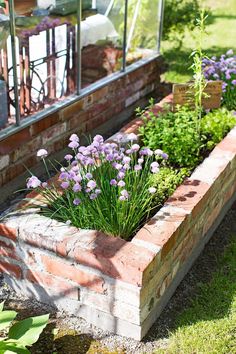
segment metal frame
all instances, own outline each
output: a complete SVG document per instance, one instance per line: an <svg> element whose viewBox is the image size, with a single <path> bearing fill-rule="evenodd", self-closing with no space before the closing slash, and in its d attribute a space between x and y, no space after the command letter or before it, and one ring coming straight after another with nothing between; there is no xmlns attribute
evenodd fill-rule
<svg viewBox="0 0 236 354"><path fill-rule="evenodd" d="M65 107L92 93L102 87L121 78L140 67L143 66L159 57L161 36L163 26L163 22L164 0L159 0L158 9L159 9L158 18L159 25L157 43L158 53L146 59L142 59L126 67L127 43L127 33L128 11L128 0L124 0L125 11L124 12L124 21L123 44L123 59L121 71L115 73L110 76L103 78L83 89L81 89L81 31L82 9L82 0L77 0L78 7L77 16L77 41L76 39L77 47L77 87L76 94L70 96L64 99L63 101L54 103L52 106L29 117L27 117L22 120L20 118L17 75L17 68L15 34L15 25L14 0L9 0L10 22L10 31L12 47L12 56L14 79L14 87L16 110L16 124L0 130L0 141L32 124Z"/></svg>

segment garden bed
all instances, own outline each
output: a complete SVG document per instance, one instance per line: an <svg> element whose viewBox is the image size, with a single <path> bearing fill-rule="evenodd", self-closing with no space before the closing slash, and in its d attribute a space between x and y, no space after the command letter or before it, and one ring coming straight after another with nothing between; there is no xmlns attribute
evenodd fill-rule
<svg viewBox="0 0 236 354"><path fill-rule="evenodd" d="M0 266L6 280L15 290L34 297L43 302L49 302L68 312L76 313L92 324L115 333L140 340L148 331L207 242L236 197L236 128L234 128L191 175L174 193L157 213L144 227L140 229L131 242L109 236L93 230L81 230L37 214L37 209L31 209L8 216L0 226L0 240L2 248ZM136 119L120 131L125 135L136 131L141 124L141 119ZM154 108L158 111L163 105L163 101ZM165 102L172 99L168 97Z"/></svg>

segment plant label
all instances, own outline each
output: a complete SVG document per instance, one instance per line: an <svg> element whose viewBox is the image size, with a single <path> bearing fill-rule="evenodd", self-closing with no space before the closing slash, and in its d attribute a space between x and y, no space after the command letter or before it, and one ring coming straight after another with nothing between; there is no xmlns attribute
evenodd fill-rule
<svg viewBox="0 0 236 354"><path fill-rule="evenodd" d="M209 81L206 86L204 90L204 92L202 100L202 104L205 109L214 109L219 108L221 104L222 90L222 81ZM194 91L193 87L191 83L187 84L174 84L173 87L173 104L174 110L177 105L183 106L184 105L189 105L193 107L194 105Z"/></svg>

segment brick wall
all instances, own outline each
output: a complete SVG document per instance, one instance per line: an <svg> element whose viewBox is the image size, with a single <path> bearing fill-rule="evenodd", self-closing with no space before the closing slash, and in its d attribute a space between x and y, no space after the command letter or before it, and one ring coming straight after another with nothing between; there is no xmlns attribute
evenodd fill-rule
<svg viewBox="0 0 236 354"><path fill-rule="evenodd" d="M236 197L236 128L234 128L193 173L174 193L160 210L136 235L131 242L108 236L92 230L80 230L46 218L37 214L35 209L29 209L8 217L0 225L0 239L1 247L0 268L9 284L16 290L43 301L52 303L66 311L75 313L101 328L126 336L140 339L145 335L172 295L180 282L209 239ZM136 121L122 129L123 135L134 131L140 122Z"/></svg>
<svg viewBox="0 0 236 354"><path fill-rule="evenodd" d="M69 136L74 132L80 135L90 133L100 129L103 134L110 134L119 128L119 126L133 114L134 108L147 103L147 97L153 96L161 98L164 93L163 91L164 87L160 82L160 75L164 69L164 65L161 58L157 58L143 66L138 68L134 71L70 105L34 123L28 127L23 129L17 133L6 138L0 142L0 187L5 185L14 179L14 189L23 186L23 180L15 179L25 172L25 166L30 169L37 165L36 152L39 148L44 147L52 154L58 153L67 146Z"/></svg>

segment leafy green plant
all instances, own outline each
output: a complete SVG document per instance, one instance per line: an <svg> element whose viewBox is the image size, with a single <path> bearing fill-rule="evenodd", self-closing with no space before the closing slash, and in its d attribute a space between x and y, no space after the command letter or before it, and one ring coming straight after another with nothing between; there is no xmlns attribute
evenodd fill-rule
<svg viewBox="0 0 236 354"><path fill-rule="evenodd" d="M10 310L6 311L3 310L4 302L0 303L0 331L5 330L10 326L7 337L0 338L0 354L9 354L13 353L22 354L30 354L30 351L26 348L33 345L38 340L39 336L48 323L49 315L45 315L33 317L28 318L17 322L11 326L12 321L16 318L18 312Z"/></svg>
<svg viewBox="0 0 236 354"><path fill-rule="evenodd" d="M201 123L201 138L204 144L208 150L211 150L215 145L221 141L224 137L236 124L236 115L224 108L222 108L209 113L202 118Z"/></svg>
<svg viewBox="0 0 236 354"><path fill-rule="evenodd" d="M183 182L184 178L190 175L190 170L186 168L182 168L178 170L169 167L165 167L161 168L158 174L154 175L151 176L151 183L157 190L155 197L152 204L159 205L163 204L168 197L172 195L176 188Z"/></svg>
<svg viewBox="0 0 236 354"><path fill-rule="evenodd" d="M196 129L196 112L192 111L185 107L179 108L179 110L175 112L167 111L158 115L158 118L152 111L152 107L149 106L149 111L148 116L144 115L142 111L139 111L139 115L143 116L144 124L139 131L142 140L144 144L152 149L160 149L166 152L169 156L168 160L170 165L176 167L186 167L193 168L199 161L199 157L198 153L201 143L198 132Z"/></svg>

